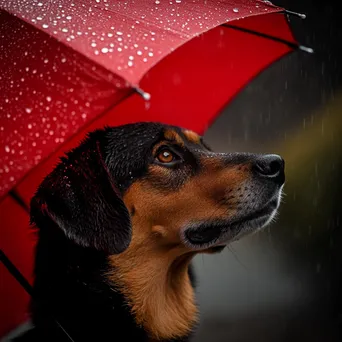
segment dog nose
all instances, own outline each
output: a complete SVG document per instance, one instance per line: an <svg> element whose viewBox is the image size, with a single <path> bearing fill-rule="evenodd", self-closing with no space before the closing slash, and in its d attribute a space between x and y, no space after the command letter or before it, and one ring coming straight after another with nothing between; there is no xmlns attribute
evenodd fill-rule
<svg viewBox="0 0 342 342"><path fill-rule="evenodd" d="M254 169L257 175L280 183L284 183L285 178L284 173L284 161L279 155L273 154L264 155L257 158L254 165Z"/></svg>

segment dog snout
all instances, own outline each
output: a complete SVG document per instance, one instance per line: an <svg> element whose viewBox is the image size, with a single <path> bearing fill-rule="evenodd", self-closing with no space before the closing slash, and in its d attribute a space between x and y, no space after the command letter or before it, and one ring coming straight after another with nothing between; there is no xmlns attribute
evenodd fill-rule
<svg viewBox="0 0 342 342"><path fill-rule="evenodd" d="M284 170L285 164L283 159L279 155L273 154L268 154L260 156L255 160L253 164L253 168L254 174L258 177L263 179L272 181L280 185L282 185L285 181L285 174Z"/></svg>

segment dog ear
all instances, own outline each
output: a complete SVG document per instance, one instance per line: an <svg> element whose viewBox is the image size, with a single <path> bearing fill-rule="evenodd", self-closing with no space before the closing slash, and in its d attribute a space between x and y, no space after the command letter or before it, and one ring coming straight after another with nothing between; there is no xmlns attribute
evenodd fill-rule
<svg viewBox="0 0 342 342"><path fill-rule="evenodd" d="M71 239L80 245L97 249L110 254L117 254L123 252L129 245L132 233L130 215L123 201L120 193L104 161L99 140L94 133L78 147L67 154L50 174L42 182L31 202L31 223L35 224L41 230L46 228L47 223L51 224L51 220Z"/></svg>

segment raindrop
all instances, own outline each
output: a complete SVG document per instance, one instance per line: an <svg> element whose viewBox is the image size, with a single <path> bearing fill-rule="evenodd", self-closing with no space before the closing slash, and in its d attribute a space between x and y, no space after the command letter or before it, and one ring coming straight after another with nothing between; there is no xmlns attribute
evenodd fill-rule
<svg viewBox="0 0 342 342"><path fill-rule="evenodd" d="M142 55L142 51L138 50L137 53L140 57Z"/></svg>
<svg viewBox="0 0 342 342"><path fill-rule="evenodd" d="M68 29L67 28L62 28L62 32L66 32L64 33L68 32Z"/></svg>
<svg viewBox="0 0 342 342"><path fill-rule="evenodd" d="M96 43L94 42L92 42L91 45L92 47L96 47Z"/></svg>
<svg viewBox="0 0 342 342"><path fill-rule="evenodd" d="M44 19L40 16L39 16L35 19L40 20Z"/></svg>
<svg viewBox="0 0 342 342"><path fill-rule="evenodd" d="M9 146L5 146L5 150L8 154L10 151L10 150Z"/></svg>
<svg viewBox="0 0 342 342"><path fill-rule="evenodd" d="M28 124L27 128L28 126L28 129L32 129L32 124Z"/></svg>
<svg viewBox="0 0 342 342"><path fill-rule="evenodd" d="M67 16L66 18L67 20L71 20L73 18L71 16Z"/></svg>
<svg viewBox="0 0 342 342"><path fill-rule="evenodd" d="M107 33L108 38L109 37L113 37L113 33Z"/></svg>
<svg viewBox="0 0 342 342"><path fill-rule="evenodd" d="M119 35L123 35L123 33L119 31L117 31L116 34Z"/></svg>
<svg viewBox="0 0 342 342"><path fill-rule="evenodd" d="M101 49L101 52L104 53L108 53L109 49L108 51L108 48L105 47Z"/></svg>
<svg viewBox="0 0 342 342"><path fill-rule="evenodd" d="M181 3L181 0L177 0L174 2L178 3Z"/></svg>
<svg viewBox="0 0 342 342"><path fill-rule="evenodd" d="M238 8L234 8L233 11L233 12L238 13L239 11L239 9Z"/></svg>
<svg viewBox="0 0 342 342"><path fill-rule="evenodd" d="M131 67L133 66L133 62L132 61L128 61L128 66Z"/></svg>
<svg viewBox="0 0 342 342"><path fill-rule="evenodd" d="M129 60L134 60L134 56L129 56Z"/></svg>
<svg viewBox="0 0 342 342"><path fill-rule="evenodd" d="M147 54L151 57L153 57L153 53L151 52L150 52Z"/></svg>
<svg viewBox="0 0 342 342"><path fill-rule="evenodd" d="M48 63L48 59L44 59L44 63Z"/></svg>
<svg viewBox="0 0 342 342"><path fill-rule="evenodd" d="M62 63L65 63L66 62L66 58L64 56L61 60Z"/></svg>
<svg viewBox="0 0 342 342"><path fill-rule="evenodd" d="M48 28L50 26L47 24L43 24L42 27L44 28Z"/></svg>
<svg viewBox="0 0 342 342"><path fill-rule="evenodd" d="M47 96L46 99L49 103L52 99L50 96Z"/></svg>
<svg viewBox="0 0 342 342"><path fill-rule="evenodd" d="M43 6L43 3L40 2L36 5L39 6L41 6L39 7Z"/></svg>
<svg viewBox="0 0 342 342"><path fill-rule="evenodd" d="M32 108L25 108L26 113L28 113L28 114L32 112Z"/></svg>
<svg viewBox="0 0 342 342"><path fill-rule="evenodd" d="M158 0L156 0L155 3L155 4L159 5L157 4L160 4L160 1Z"/></svg>

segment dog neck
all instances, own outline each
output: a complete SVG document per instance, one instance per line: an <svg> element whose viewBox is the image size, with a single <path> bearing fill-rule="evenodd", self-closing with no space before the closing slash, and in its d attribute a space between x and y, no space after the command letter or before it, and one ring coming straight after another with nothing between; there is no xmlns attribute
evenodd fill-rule
<svg viewBox="0 0 342 342"><path fill-rule="evenodd" d="M136 323L147 331L152 341L157 341L183 337L190 334L197 319L197 308L195 302L194 290L191 284L189 276L189 265L194 255L193 253L181 255L173 250L164 251L160 250L153 250L146 241L140 244L135 242L134 235L131 245L124 253L110 257L109 262L114 271L108 276L111 282L125 297L135 317Z"/></svg>

